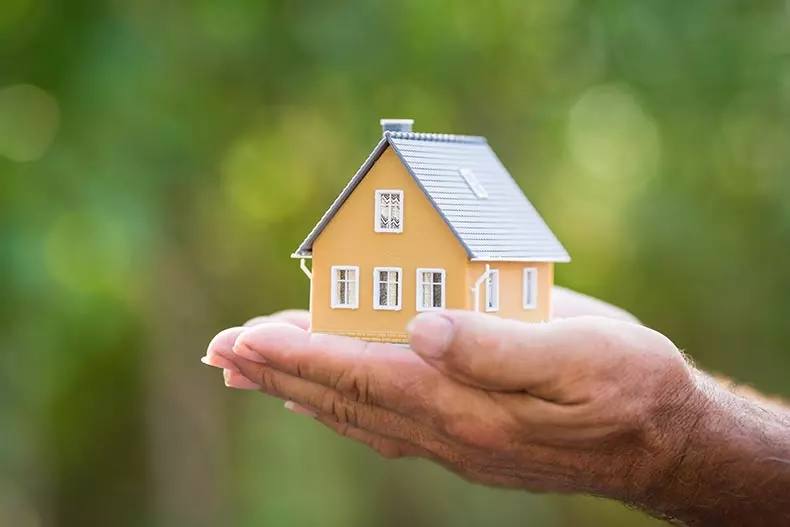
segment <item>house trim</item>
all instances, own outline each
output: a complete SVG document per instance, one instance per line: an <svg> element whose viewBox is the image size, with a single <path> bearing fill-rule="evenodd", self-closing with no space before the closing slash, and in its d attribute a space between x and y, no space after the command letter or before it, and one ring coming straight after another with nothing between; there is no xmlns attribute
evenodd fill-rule
<svg viewBox="0 0 790 527"><path fill-rule="evenodd" d="M478 278L473 286L472 290L474 297L474 311L479 313L480 309L480 287L482 283L486 280L491 270L489 264L486 264L483 272Z"/></svg>
<svg viewBox="0 0 790 527"><path fill-rule="evenodd" d="M470 262L504 262L527 263L567 263L571 261L571 258L564 259L542 258L529 258L507 257L500 257L489 256L485 257L480 257L470 258ZM294 257L300 257L299 255Z"/></svg>

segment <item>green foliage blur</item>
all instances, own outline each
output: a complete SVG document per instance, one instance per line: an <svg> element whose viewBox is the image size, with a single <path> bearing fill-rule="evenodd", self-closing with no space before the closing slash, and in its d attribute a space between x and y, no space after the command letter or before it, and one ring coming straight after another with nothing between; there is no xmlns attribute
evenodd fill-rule
<svg viewBox="0 0 790 527"><path fill-rule="evenodd" d="M790 271L790 15L786 2L721 0L678 2L598 0L456 2L445 0L306 2L289 1L3 0L0 4L0 526L473 526L639 526L659 523L615 503L583 497L540 496L475 487L421 461L385 461L260 395L225 389L219 372L197 362L215 332L276 309L307 306L308 283L289 256L380 138L379 117L413 117L416 131L485 135L573 256L572 264L557 266L558 282L623 306L670 337L700 365L772 394L790 395Z"/></svg>

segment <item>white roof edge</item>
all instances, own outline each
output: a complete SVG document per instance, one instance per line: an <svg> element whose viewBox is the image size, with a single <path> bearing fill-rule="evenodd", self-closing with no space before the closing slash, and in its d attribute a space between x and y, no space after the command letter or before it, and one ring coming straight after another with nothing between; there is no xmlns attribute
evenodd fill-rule
<svg viewBox="0 0 790 527"><path fill-rule="evenodd" d="M567 263L572 260L569 258L556 258L552 259L540 258L532 258L488 257L476 257L470 259L470 261L477 262L495 262L493 261L505 262L542 263ZM307 254L292 253L289 258L296 259L313 259L313 254L305 255Z"/></svg>
<svg viewBox="0 0 790 527"><path fill-rule="evenodd" d="M564 258L535 258L513 257L501 257L491 256L489 257L476 257L469 259L474 262L509 262L532 263L568 263L572 260L570 257Z"/></svg>

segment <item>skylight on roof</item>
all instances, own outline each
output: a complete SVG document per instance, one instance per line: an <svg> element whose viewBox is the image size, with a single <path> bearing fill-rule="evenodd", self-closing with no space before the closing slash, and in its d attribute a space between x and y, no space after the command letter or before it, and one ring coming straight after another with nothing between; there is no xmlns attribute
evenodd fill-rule
<svg viewBox="0 0 790 527"><path fill-rule="evenodd" d="M488 199L488 194L486 190L479 181L472 170L468 168L460 168L459 171L464 180L475 195L479 199Z"/></svg>

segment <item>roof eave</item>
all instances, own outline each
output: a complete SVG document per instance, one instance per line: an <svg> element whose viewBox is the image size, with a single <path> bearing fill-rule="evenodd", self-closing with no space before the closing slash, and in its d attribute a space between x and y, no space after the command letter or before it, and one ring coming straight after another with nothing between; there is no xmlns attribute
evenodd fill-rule
<svg viewBox="0 0 790 527"><path fill-rule="evenodd" d="M483 256L470 258L471 261L476 262L508 262L531 263L567 263L571 262L570 256L565 256L550 258L512 257Z"/></svg>

